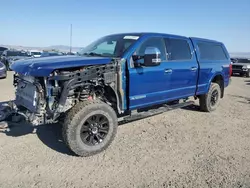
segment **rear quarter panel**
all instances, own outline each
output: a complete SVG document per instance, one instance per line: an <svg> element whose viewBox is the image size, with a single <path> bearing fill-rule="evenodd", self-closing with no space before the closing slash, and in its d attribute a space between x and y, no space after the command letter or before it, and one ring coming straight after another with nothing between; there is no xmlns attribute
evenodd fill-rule
<svg viewBox="0 0 250 188"><path fill-rule="evenodd" d="M216 41L207 40L205 39L191 38L192 41L197 55L197 59L199 63L199 70L200 68L199 75L198 84L197 95L204 94L208 92L210 85L212 81L216 76L220 75L223 77L224 83L224 87L226 87L229 85L230 75L229 67L231 60L230 62L230 57L228 52L224 44ZM224 52L226 56L226 60L202 60L201 57L200 48L199 50L198 43L201 42L212 42L222 46Z"/></svg>

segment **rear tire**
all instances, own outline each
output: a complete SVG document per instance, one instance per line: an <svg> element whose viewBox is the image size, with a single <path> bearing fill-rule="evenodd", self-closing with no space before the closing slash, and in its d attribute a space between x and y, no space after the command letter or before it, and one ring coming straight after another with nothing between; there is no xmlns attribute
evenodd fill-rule
<svg viewBox="0 0 250 188"><path fill-rule="evenodd" d="M100 101L86 101L79 103L69 111L65 118L62 131L63 133L63 137L65 142L72 151L77 155L85 157L93 155L101 152L105 150L111 143L115 137L117 130L118 125L117 118L115 111L108 105Z"/></svg>
<svg viewBox="0 0 250 188"><path fill-rule="evenodd" d="M219 85L220 84L215 83L211 83L211 85L208 93L200 96L199 100L200 104L200 108L201 110L206 112L210 112L214 111L218 107L221 95L221 89Z"/></svg>

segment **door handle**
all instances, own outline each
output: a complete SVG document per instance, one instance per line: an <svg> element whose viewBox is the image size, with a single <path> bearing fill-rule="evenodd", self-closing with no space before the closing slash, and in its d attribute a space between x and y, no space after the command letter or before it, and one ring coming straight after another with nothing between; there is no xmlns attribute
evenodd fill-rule
<svg viewBox="0 0 250 188"><path fill-rule="evenodd" d="M165 71L164 72L169 74L172 73L172 69L165 69Z"/></svg>
<svg viewBox="0 0 250 188"><path fill-rule="evenodd" d="M190 71L191 70L192 71L196 71L197 69L197 67L191 67Z"/></svg>

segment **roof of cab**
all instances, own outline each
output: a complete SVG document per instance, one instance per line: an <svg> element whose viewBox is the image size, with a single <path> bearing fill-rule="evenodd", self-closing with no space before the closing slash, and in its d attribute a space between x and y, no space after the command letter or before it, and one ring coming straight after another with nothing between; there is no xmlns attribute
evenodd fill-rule
<svg viewBox="0 0 250 188"><path fill-rule="evenodd" d="M209 42L218 43L222 43L219 41L209 39L194 37L189 37L193 40L200 41Z"/></svg>
<svg viewBox="0 0 250 188"><path fill-rule="evenodd" d="M149 35L158 36L167 36L178 37L187 38L189 37L178 35L176 35L164 33L150 32L130 32L128 33L118 33L109 35L109 36L116 35L125 35L132 36L130 35L134 36L132 35L139 36Z"/></svg>
<svg viewBox="0 0 250 188"><path fill-rule="evenodd" d="M191 38L193 40L208 42L218 43L222 43L221 42L214 40L204 38L194 37L190 37L179 35L170 34L166 33L148 32L130 32L128 33L124 33L110 34L113 35L127 35L132 36L130 35L134 36L132 35L141 36L146 35L161 36L171 37L186 38L186 39Z"/></svg>

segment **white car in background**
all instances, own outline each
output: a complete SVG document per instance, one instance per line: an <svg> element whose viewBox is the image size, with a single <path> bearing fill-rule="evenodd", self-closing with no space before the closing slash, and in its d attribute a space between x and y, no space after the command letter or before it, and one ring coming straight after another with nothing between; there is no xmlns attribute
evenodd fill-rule
<svg viewBox="0 0 250 188"><path fill-rule="evenodd" d="M37 58L37 57L41 57L42 52L38 50L30 50L29 53L30 56Z"/></svg>

